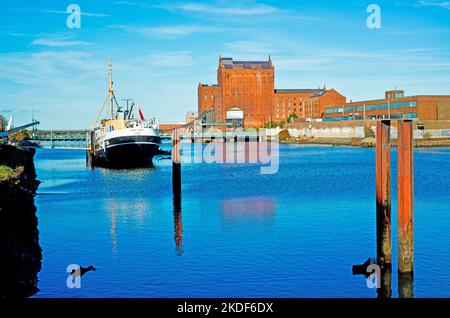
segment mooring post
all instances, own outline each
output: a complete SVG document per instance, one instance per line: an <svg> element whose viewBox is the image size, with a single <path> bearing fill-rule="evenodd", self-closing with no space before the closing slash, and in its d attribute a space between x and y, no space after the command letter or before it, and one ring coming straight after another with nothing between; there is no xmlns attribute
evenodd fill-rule
<svg viewBox="0 0 450 318"><path fill-rule="evenodd" d="M414 177L413 168L413 129L412 120L399 120L398 123L398 269L399 273L413 273L414 249L414 241L413 198L413 181Z"/></svg>
<svg viewBox="0 0 450 318"><path fill-rule="evenodd" d="M181 196L181 158L180 135L180 131L176 127L173 131L172 142L172 182L173 192L174 196Z"/></svg>
<svg viewBox="0 0 450 318"><path fill-rule="evenodd" d="M386 264L391 264L392 258L391 222L391 195L390 172L390 120L377 121L376 134L376 221L377 243L377 263L382 267Z"/></svg>

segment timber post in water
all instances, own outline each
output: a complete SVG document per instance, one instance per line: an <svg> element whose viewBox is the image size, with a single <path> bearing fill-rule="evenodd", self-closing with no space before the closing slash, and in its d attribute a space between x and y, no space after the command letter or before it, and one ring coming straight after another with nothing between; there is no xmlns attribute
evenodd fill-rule
<svg viewBox="0 0 450 318"><path fill-rule="evenodd" d="M413 164L413 129L411 120L399 120L398 123L398 269L399 273L413 273L414 251L414 238L413 199L414 195L413 186L414 173Z"/></svg>
<svg viewBox="0 0 450 318"><path fill-rule="evenodd" d="M390 120L377 121L376 132L376 215L377 249L377 263L383 268L385 264L391 264L392 258L391 220L391 191L390 168Z"/></svg>
<svg viewBox="0 0 450 318"><path fill-rule="evenodd" d="M174 128L173 132L172 141L172 183L173 193L175 198L181 196L181 160L180 133L179 129Z"/></svg>

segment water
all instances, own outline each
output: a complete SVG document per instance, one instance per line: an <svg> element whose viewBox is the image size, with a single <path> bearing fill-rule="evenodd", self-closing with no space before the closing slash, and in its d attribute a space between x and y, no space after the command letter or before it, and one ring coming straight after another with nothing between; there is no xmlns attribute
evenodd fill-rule
<svg viewBox="0 0 450 318"><path fill-rule="evenodd" d="M154 169L123 171L86 168L84 151L74 150L40 149L35 156L38 178L42 181L36 201L43 258L43 266L39 276L39 293L34 297L376 297L376 289L368 289L364 276L352 276L352 265L363 263L367 258L376 256L374 183L375 158L374 149L339 147L280 145L280 171L273 175L261 175L259 165L229 164L189 164L182 167L182 194L181 213L174 213L171 183L171 162L167 160L156 161ZM450 297L450 277L446 274L450 263L450 149L416 149L415 154L415 257L414 294L418 297ZM83 266L94 265L98 271L86 273L78 290L66 288L66 266L75 263ZM393 149L393 275L392 286L393 296L397 298L396 243L396 153Z"/></svg>

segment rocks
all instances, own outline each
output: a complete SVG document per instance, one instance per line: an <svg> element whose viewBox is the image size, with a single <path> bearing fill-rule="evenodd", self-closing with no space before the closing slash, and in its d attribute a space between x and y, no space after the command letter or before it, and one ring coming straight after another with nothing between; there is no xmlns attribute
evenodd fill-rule
<svg viewBox="0 0 450 318"><path fill-rule="evenodd" d="M34 196L39 183L36 179L35 169L33 159L35 153L34 149L23 150L7 145L0 145L0 166L9 168L5 178L0 180L0 298L26 298L37 292L37 275L41 268L42 252L38 239L39 235L37 225L36 208L34 204Z"/></svg>

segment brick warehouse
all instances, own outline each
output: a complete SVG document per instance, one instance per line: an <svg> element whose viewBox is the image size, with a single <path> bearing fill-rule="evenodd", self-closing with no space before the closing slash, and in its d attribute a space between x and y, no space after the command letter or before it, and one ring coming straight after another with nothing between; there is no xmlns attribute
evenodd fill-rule
<svg viewBox="0 0 450 318"><path fill-rule="evenodd" d="M355 120L397 119L405 118L414 119L421 122L434 122L436 123L450 120L450 95L425 95L405 96L404 90L395 90L391 91L386 91L383 99L329 105L324 109L322 122L331 122Z"/></svg>
<svg viewBox="0 0 450 318"><path fill-rule="evenodd" d="M267 61L235 61L231 58L225 58L219 57L217 76L217 84L209 85L200 83L198 87L198 114L208 110L214 110L214 122L226 122L226 111L236 107L244 112L244 127L261 127L270 122L286 122L290 114L294 113L300 118L305 117L303 103L311 97L320 97L320 110L324 109L326 101L329 105L345 102L345 97L333 90L319 89L275 89L274 81L275 69L270 57Z"/></svg>

